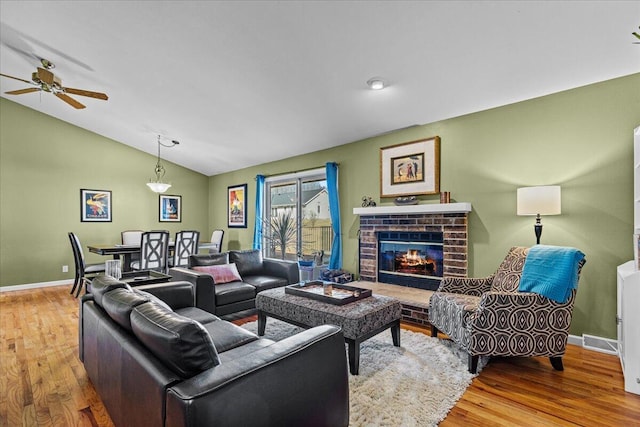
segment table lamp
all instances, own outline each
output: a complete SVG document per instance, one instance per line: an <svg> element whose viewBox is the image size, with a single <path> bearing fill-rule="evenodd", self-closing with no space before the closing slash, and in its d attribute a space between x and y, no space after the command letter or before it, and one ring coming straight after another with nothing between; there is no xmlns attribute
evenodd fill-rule
<svg viewBox="0 0 640 427"><path fill-rule="evenodd" d="M536 239L536 244L540 244L540 239L542 231L541 215L557 215L561 214L561 186L535 186L533 187L523 187L517 189L517 215L536 215L536 221L534 228Z"/></svg>

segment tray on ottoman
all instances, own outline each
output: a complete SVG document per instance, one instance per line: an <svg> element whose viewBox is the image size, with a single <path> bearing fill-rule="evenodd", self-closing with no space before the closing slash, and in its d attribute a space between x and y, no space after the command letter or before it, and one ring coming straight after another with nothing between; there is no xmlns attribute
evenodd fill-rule
<svg viewBox="0 0 640 427"><path fill-rule="evenodd" d="M309 298L336 305L343 305L365 298L372 296L372 290L362 288L329 282L321 281L311 281L292 285L285 286L285 293Z"/></svg>

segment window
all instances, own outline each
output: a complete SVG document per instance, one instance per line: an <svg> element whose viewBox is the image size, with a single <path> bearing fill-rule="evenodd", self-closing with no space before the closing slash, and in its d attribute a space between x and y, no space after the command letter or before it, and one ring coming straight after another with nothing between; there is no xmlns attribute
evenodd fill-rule
<svg viewBox="0 0 640 427"><path fill-rule="evenodd" d="M318 264L327 263L330 255L333 237L331 222L325 169L315 169L310 171L267 178L265 182L265 188L263 236L263 256L272 258L296 260L300 257L307 259L313 259Z"/></svg>

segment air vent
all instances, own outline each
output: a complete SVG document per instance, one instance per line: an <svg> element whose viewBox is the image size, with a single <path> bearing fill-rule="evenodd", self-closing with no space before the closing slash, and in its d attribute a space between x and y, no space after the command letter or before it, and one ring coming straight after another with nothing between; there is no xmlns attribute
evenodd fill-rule
<svg viewBox="0 0 640 427"><path fill-rule="evenodd" d="M599 337L583 334L583 348L587 349L601 352L614 355L618 355L617 348L617 341Z"/></svg>

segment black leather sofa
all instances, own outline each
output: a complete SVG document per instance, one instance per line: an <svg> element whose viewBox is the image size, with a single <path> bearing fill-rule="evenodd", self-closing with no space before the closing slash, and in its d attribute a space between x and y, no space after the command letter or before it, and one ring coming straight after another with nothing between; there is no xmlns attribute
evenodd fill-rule
<svg viewBox="0 0 640 427"><path fill-rule="evenodd" d="M263 258L260 250L247 250L239 251L234 250L218 254L200 254L190 256L188 268L171 268L169 274L173 280L188 281L196 286L196 306L211 313L221 316L249 309L255 308L255 296L262 290L298 283L299 279L299 271L297 262L267 258ZM195 271L193 267L204 267L216 265L222 265L234 263L242 280L225 283L216 283L212 275L202 271Z"/></svg>
<svg viewBox="0 0 640 427"><path fill-rule="evenodd" d="M194 307L193 286L187 282L172 282L131 288L126 284L105 276L99 276L90 284L90 292L83 297L80 304L79 341L80 357L89 376L116 426L347 426L349 421L348 381L343 334L338 327L329 325L313 328L277 342L262 338L216 316Z"/></svg>

